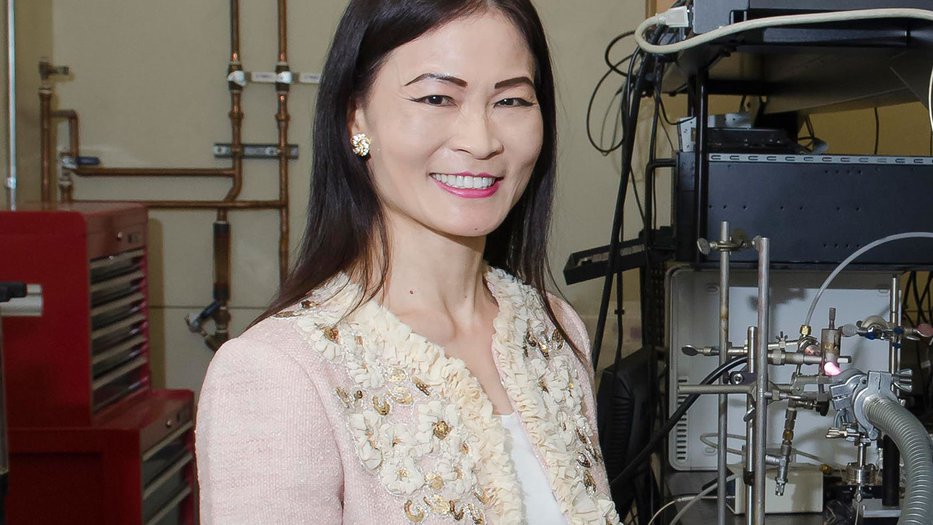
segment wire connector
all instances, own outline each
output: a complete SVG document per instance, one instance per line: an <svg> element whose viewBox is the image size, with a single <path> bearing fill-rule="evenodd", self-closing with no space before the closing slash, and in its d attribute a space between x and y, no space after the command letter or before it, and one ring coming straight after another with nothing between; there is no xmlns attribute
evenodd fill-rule
<svg viewBox="0 0 933 525"><path fill-rule="evenodd" d="M689 11L686 6L681 6L679 7L675 7L657 15L657 22L659 25L673 28L686 28L690 26L690 20Z"/></svg>

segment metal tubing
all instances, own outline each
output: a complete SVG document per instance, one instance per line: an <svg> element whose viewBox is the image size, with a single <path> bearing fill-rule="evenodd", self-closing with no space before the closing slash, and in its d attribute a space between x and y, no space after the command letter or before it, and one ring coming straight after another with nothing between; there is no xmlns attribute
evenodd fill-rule
<svg viewBox="0 0 933 525"><path fill-rule="evenodd" d="M891 284L889 294L889 321L892 326L899 326L901 321L900 307L901 303L900 298L900 289L899 280L897 275L891 276ZM900 364L899 346L893 339L889 341L889 373L896 374L899 370Z"/></svg>
<svg viewBox="0 0 933 525"><path fill-rule="evenodd" d="M234 177L234 170L227 168L222 169L204 168L128 168L118 167L110 168L93 166L95 167L81 167L71 170L75 175L85 177Z"/></svg>
<svg viewBox="0 0 933 525"><path fill-rule="evenodd" d="M906 491L898 524L903 525L921 525L930 523L930 517L933 512L933 475L930 468L933 457L928 434L923 425L896 400L876 395L868 395L863 403L864 413L867 419L894 441L902 452L904 457L905 483Z"/></svg>
<svg viewBox="0 0 933 525"><path fill-rule="evenodd" d="M142 204L153 209L223 209L228 210L235 209L239 210L248 209L278 209L283 207L285 204L277 200L263 201L200 201L190 200L172 201L168 200L162 201L143 201L135 200L131 202ZM92 202L127 202L120 200L95 200Z"/></svg>
<svg viewBox="0 0 933 525"><path fill-rule="evenodd" d="M69 138L69 155L76 158L79 154L79 119L75 110L55 110L51 112L51 119L67 119Z"/></svg>
<svg viewBox="0 0 933 525"><path fill-rule="evenodd" d="M725 445L728 437L728 395L720 394L718 401L718 441L720 445L717 456L717 524L724 525L726 521L727 473L728 450ZM719 339L719 348L729 349L729 278L730 251L724 248L720 253L720 307L719 318L720 322ZM724 244L728 242L730 237L728 221L722 221L720 231L720 242ZM719 354L719 362L722 366L729 360L728 350Z"/></svg>
<svg viewBox="0 0 933 525"><path fill-rule="evenodd" d="M278 135L279 201L285 203L279 210L280 233L279 238L279 269L280 283L284 283L288 271L289 237L288 178L289 149L288 142L288 129L290 118L288 110L288 99L290 84L285 82L276 82L277 103L278 109L275 117L277 123ZM278 0L278 52L276 72L280 74L291 73L287 61L287 0Z"/></svg>
<svg viewBox="0 0 933 525"><path fill-rule="evenodd" d="M7 87L5 91L8 115L7 120L6 152L8 156L8 171L4 184L8 191L8 207L11 211L16 209L17 197L17 138L16 117L17 113L16 106L16 77L15 14L15 0L6 0L6 13L7 75Z"/></svg>
<svg viewBox="0 0 933 525"><path fill-rule="evenodd" d="M728 400L728 394L751 394L754 389L754 386L744 385L678 385L678 393L689 394L720 394L720 397L726 397Z"/></svg>
<svg viewBox="0 0 933 525"><path fill-rule="evenodd" d="M231 238L230 223L223 221L216 221L213 226L214 270L214 278L213 295L215 300L223 302L229 301L230 295L229 283L230 281L230 252Z"/></svg>
<svg viewBox="0 0 933 525"><path fill-rule="evenodd" d="M776 479L776 485L777 495L783 496L785 491L793 446L794 433L798 407L797 401L790 399L785 414L785 418L784 429L782 435L782 442L780 451L781 455L781 459L778 464L779 469Z"/></svg>
<svg viewBox="0 0 933 525"><path fill-rule="evenodd" d="M283 63L287 62L287 0L278 0L278 62Z"/></svg>
<svg viewBox="0 0 933 525"><path fill-rule="evenodd" d="M239 63L239 38L240 34L239 27L239 0L230 0L230 41L231 57L230 62Z"/></svg>
<svg viewBox="0 0 933 525"><path fill-rule="evenodd" d="M230 223L219 219L213 226L214 274L213 299L220 304L212 316L214 321L214 333L208 340L208 345L216 351L229 337L229 329L230 315L228 305L230 299L231 249L231 238Z"/></svg>
<svg viewBox="0 0 933 525"><path fill-rule="evenodd" d="M242 122L244 118L244 114L241 107L241 98L242 94L239 86L233 87L232 84L230 88L231 108L228 115L231 123L231 167L233 178L232 185L224 199L226 201L231 201L236 199L241 191L242 187L242 174L243 170L242 159L243 155L242 140ZM232 71L240 65L231 63L230 69Z"/></svg>
<svg viewBox="0 0 933 525"><path fill-rule="evenodd" d="M708 134L709 96L707 82L709 73L704 69L697 74L696 79L696 134L695 153L696 157L695 168L695 195L694 199L696 226L694 234L695 239L706 237L707 221L708 187L709 169L708 148L706 143ZM697 263L701 256L697 251Z"/></svg>
<svg viewBox="0 0 933 525"><path fill-rule="evenodd" d="M754 420L755 424L754 487L754 525L763 525L765 518L765 497L767 426L767 411L768 405L766 397L769 382L768 371L768 351L770 303L770 240L766 237L758 237L755 243L758 255L758 343L755 349L756 357L759 367L757 375L757 400Z"/></svg>
<svg viewBox="0 0 933 525"><path fill-rule="evenodd" d="M754 499L754 490L752 477L754 469L754 459L756 455L755 422L753 418L749 418L746 422L746 430L745 439L746 445L743 478L745 483L746 525L754 525L754 518L752 510L752 503ZM757 327L751 325L747 330L747 340L750 348L757 348L759 339ZM753 351L748 354L747 368L750 374L755 374L758 370L757 353ZM748 396L746 402L746 413L754 410L755 406L751 396Z"/></svg>
<svg viewBox="0 0 933 525"><path fill-rule="evenodd" d="M51 136L51 119L67 119L68 124L69 144L69 156L76 160L79 153L78 116L76 112L72 110L54 110L49 113L48 117L40 113L40 123L41 129L40 144L47 140L50 144ZM66 183L65 178L61 177L58 179L59 199L65 203L71 203L73 198L72 185ZM50 170L50 166L42 165L40 169L40 177L44 180L51 178ZM42 161L45 162L51 152L41 152ZM40 90L40 101L42 95Z"/></svg>
<svg viewBox="0 0 933 525"><path fill-rule="evenodd" d="M289 242L289 225L288 218L289 214L288 199L288 123L290 118L287 108L287 93L278 95L279 103L279 111L276 117L278 123L279 133L279 202L284 203L279 209L280 234L279 239L279 269L280 283L284 283L288 270Z"/></svg>
<svg viewBox="0 0 933 525"><path fill-rule="evenodd" d="M41 188L41 201L47 204L52 202L51 181L51 166L50 162L51 152L51 102L52 94L51 89L46 80L43 79L42 85L39 90L40 106L40 166Z"/></svg>
<svg viewBox="0 0 933 525"><path fill-rule="evenodd" d="M900 502L900 452L897 446L890 436L884 436L882 443L883 454L882 459L882 504L888 506L898 506ZM889 320L893 327L900 325L900 289L898 277L893 274L889 294ZM899 369L899 350L892 339L889 343L889 372L895 374Z"/></svg>

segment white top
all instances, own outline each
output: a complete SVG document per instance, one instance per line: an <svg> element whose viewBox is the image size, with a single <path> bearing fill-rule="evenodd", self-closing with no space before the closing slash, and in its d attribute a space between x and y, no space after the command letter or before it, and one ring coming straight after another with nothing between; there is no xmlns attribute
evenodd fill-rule
<svg viewBox="0 0 933 525"><path fill-rule="evenodd" d="M567 523L559 507L542 465L535 455L530 442L517 415L513 413L499 416L509 435L507 446L514 465L517 479L521 487L526 518L528 524L541 525L566 525Z"/></svg>

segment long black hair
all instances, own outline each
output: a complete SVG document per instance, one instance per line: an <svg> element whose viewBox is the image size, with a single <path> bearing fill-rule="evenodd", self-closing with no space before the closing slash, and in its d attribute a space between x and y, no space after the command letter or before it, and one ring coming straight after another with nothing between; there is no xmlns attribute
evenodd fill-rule
<svg viewBox="0 0 933 525"><path fill-rule="evenodd" d="M542 148L526 190L500 226L488 235L483 256L491 266L502 268L537 290L549 317L563 331L546 297L545 286L550 275L547 265L547 242L556 173L556 101L549 49L540 19L530 0L351 0L339 24L323 70L314 119L311 189L307 223L298 259L275 299L260 320L292 304L340 272L348 272L372 297L382 288L389 270L388 243L384 219L374 184L366 167L350 148L348 120L352 103L364 99L381 65L391 51L450 21L487 10L497 10L507 17L523 36L534 59L534 84L544 126ZM380 250L383 257L373 257L373 250ZM380 276L378 282L371 282L373 275ZM373 268L378 259L382 267Z"/></svg>

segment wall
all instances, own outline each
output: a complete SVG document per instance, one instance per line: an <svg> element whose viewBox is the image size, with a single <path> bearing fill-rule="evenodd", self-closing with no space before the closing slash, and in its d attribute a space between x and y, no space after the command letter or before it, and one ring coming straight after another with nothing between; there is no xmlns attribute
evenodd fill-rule
<svg viewBox="0 0 933 525"><path fill-rule="evenodd" d="M99 156L106 166L210 167L227 165L225 161L212 159L211 147L214 142L229 142L228 101L225 78L228 49L228 3L220 0L202 1L125 2L120 0L51 0L52 62L72 66L72 77L56 83L56 109L75 109L81 116L82 154ZM559 91L560 173L551 262L561 284L560 272L569 253L606 243L617 187L617 158L602 156L589 146L583 126L587 100L594 84L604 70L602 55L605 44L616 34L633 28L643 16L643 7L612 0L591 0L583 4L554 0L536 2L551 40ZM184 324L184 315L198 311L211 301L211 211L150 211L153 359L158 384L197 389L212 354ZM277 285L276 237L278 220L273 212L231 212L233 239L233 327L236 334L261 311ZM320 72L328 44L345 2L289 2L289 63L295 72ZM150 180L76 179L76 198L166 199L219 198L227 191L226 182L188 179ZM300 146L300 159L291 163L291 247L299 242L307 198L310 125L316 86L292 86L290 142ZM245 2L241 2L241 43L243 67L249 71L272 71L276 52L275 2ZM272 85L251 84L244 93L244 142L275 142L275 100ZM274 198L275 161L247 160L242 199ZM563 288L586 316L598 306L598 282ZM58 127L58 144L63 147L68 139L63 125ZM630 51L631 41L619 46L619 57ZM37 173L26 176L34 186Z"/></svg>
<svg viewBox="0 0 933 525"><path fill-rule="evenodd" d="M18 2L20 32L20 194L38 199L37 57L48 55L53 63L71 65L73 75L56 83L55 109L76 109L81 117L82 154L100 156L105 166L218 167L228 163L212 158L211 147L214 142L229 142L228 100L225 77L229 41L228 3L221 0L199 1L126 2L121 0L34 0ZM551 42L559 96L560 171L550 259L560 289L593 328L602 286L598 280L565 287L561 271L570 253L607 244L618 184L619 155L602 156L588 144L584 117L593 87L604 71L603 50L612 37L635 26L644 16L644 6L633 2L537 0ZM157 384L197 389L212 354L185 326L184 315L197 312L211 301L211 212L153 210L150 215L153 358ZM277 286L276 238L278 217L271 211L231 212L233 239L233 332L237 333L262 310ZM345 1L289 2L289 62L295 72L319 72L331 37ZM221 198L228 184L218 180L174 179L167 180L77 180L77 198L166 199ZM292 88L290 142L300 146L300 158L291 163L291 247L300 241L308 186L310 125L316 86L299 85ZM241 6L241 43L243 66L249 71L272 71L276 57L275 2L243 2ZM881 109L881 153L923 153L929 137L920 111L917 105ZM814 116L817 133L838 153L853 146L864 153L873 139L873 114L869 111ZM271 84L251 84L244 93L244 140L249 143L275 142L275 100ZM242 199L271 199L275 192L275 161L247 160ZM638 327L636 274L630 271L625 280L626 327ZM621 77L609 79L594 104L593 121L596 129ZM625 237L634 238L642 224L631 198L625 212ZM650 106L642 114L635 166L643 165ZM668 177L661 175L658 191L660 211L669 208ZM630 52L634 43L625 39L611 53L617 60ZM59 125L57 141L62 148L67 140L64 127ZM683 101L669 100L673 119ZM660 212L660 224L667 223L667 214ZM627 340L639 335L626 329ZM644 180L637 168L636 181Z"/></svg>

